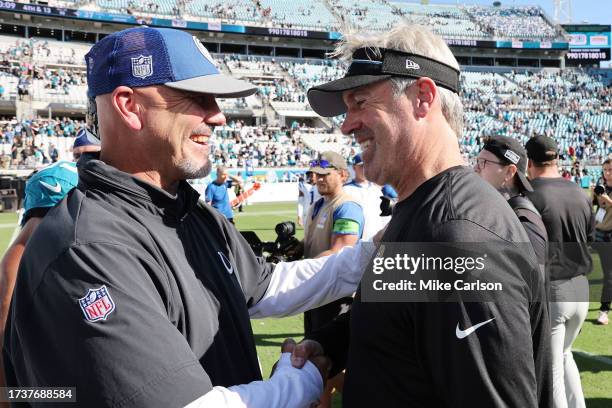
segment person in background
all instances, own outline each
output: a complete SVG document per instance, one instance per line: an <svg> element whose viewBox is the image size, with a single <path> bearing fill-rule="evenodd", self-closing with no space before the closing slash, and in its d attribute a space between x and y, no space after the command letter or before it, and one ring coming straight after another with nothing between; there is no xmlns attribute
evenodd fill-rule
<svg viewBox="0 0 612 408"><path fill-rule="evenodd" d="M362 237L361 238L366 240L370 239L379 231L385 227L391 217L381 217L380 212L381 200L384 194L382 192L381 187L365 179L363 161L360 154L353 156L352 165L354 173L354 178L349 182L344 185L344 191L354 198L363 210L365 220Z"/></svg>
<svg viewBox="0 0 612 408"><path fill-rule="evenodd" d="M558 167L558 146L555 140L546 136L537 136L530 139L525 146L529 160L528 171L531 185L534 191L525 193L539 212L545 225L549 240L547 268L550 282L550 306L553 400L555 408L580 408L585 406L579 371L573 358L572 345L579 333L588 312L589 288L586 274L591 271L592 261L587 245L593 238L593 227L594 219L590 202L578 184L568 181L561 177Z"/></svg>
<svg viewBox="0 0 612 408"><path fill-rule="evenodd" d="M91 132L87 128L83 128L78 131L77 135L73 144L72 152L73 156L73 161L77 162L83 154L88 153L95 153L100 151L100 142L98 138Z"/></svg>
<svg viewBox="0 0 612 408"><path fill-rule="evenodd" d="M308 220L304 235L304 255L306 259L319 257L339 252L343 247L352 246L362 237L365 223L363 210L359 202L353 197L347 193L343 186L348 177L348 169L344 158L336 152L327 151L320 154L319 159L311 162L309 171L316 175L316 186L321 198L312 205L307 216ZM344 297L333 302L308 311L304 313L304 329L306 336L323 327L340 315L349 311L353 297ZM332 393L336 390L342 392L344 375L340 373L330 380L320 399L320 408L327 408L331 406Z"/></svg>
<svg viewBox="0 0 612 408"><path fill-rule="evenodd" d="M49 210L59 203L78 183L78 176L75 162L59 161L38 171L27 180L25 188L24 211L21 219L19 232L15 239L9 245L0 263L0 339L4 339L4 332L14 287L16 282L19 265L27 244ZM0 386L6 386L3 360L0 358Z"/></svg>
<svg viewBox="0 0 612 408"><path fill-rule="evenodd" d="M593 189L593 198L594 204L597 208L595 218L595 239L599 254L603 273L603 286L601 296L601 303L597 323L601 325L609 325L609 314L612 297L612 189L612 159L606 159L602 166L602 183Z"/></svg>
<svg viewBox="0 0 612 408"><path fill-rule="evenodd" d="M206 202L222 214L234 225L234 221L233 212L230 203L228 191L228 187L231 187L233 182L242 186L242 180L237 177L230 175L224 166L219 166L217 169L217 175L215 180L206 187L205 194L205 198Z"/></svg>
<svg viewBox="0 0 612 408"><path fill-rule="evenodd" d="M241 172L238 172L236 178L241 181L239 182L241 183L235 183L234 186L234 192L237 198L238 197L244 192L244 190L243 181ZM240 201L238 207L237 207L239 212L243 212L243 201Z"/></svg>
<svg viewBox="0 0 612 408"><path fill-rule="evenodd" d="M304 173L304 177L299 179L298 186L299 195L298 196L298 224L304 227L306 231L308 219L307 221L308 211L313 204L321 198L321 197L316 187L316 176L310 170Z"/></svg>
<svg viewBox="0 0 612 408"><path fill-rule="evenodd" d="M48 149L48 154L51 161L53 163L57 162L59 158L59 153L55 145L51 143Z"/></svg>

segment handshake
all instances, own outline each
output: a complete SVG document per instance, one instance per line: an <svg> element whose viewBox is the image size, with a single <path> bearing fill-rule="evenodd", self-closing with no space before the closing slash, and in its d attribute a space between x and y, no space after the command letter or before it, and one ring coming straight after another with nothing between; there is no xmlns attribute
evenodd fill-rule
<svg viewBox="0 0 612 408"><path fill-rule="evenodd" d="M273 381L277 379L282 381L282 377L295 377L296 369L300 370L299 376L304 378L300 383L300 390L292 389L291 392L295 392L307 394L311 394L315 392L317 396L320 395L325 387L325 383L331 368L331 361L328 357L324 355L323 348L319 343L313 340L304 340L297 344L293 339L289 338L283 342L281 349L281 357L273 366L270 378ZM310 403L309 407L315 407L319 405L318 399ZM317 371L320 377L312 374L316 373Z"/></svg>

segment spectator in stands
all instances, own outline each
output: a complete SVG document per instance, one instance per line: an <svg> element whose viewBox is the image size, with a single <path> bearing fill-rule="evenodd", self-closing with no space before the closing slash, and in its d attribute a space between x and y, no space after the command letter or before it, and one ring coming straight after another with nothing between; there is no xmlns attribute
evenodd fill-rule
<svg viewBox="0 0 612 408"><path fill-rule="evenodd" d="M51 143L48 149L48 154L51 161L53 163L57 162L59 157L59 153L58 150L55 145Z"/></svg>
<svg viewBox="0 0 612 408"><path fill-rule="evenodd" d="M606 159L602 166L602 178L603 184L597 185L593 191L593 199L594 203L597 207L595 219L595 239L599 254L603 273L603 286L601 296L601 304L597 324L606 325L609 323L609 316L610 306L612 299L612 198L612 159Z"/></svg>
<svg viewBox="0 0 612 408"><path fill-rule="evenodd" d="M227 169L223 166L219 166L217 169L217 175L215 180L207 186L205 193L205 198L206 202L218 211L229 220L230 223L234 224L233 211L229 199L228 188L231 188L233 183L242 185L242 180L228 173Z"/></svg>

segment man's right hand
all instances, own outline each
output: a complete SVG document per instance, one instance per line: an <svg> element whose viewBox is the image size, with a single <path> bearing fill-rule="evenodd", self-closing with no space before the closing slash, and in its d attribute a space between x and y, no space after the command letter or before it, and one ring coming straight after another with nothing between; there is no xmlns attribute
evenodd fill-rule
<svg viewBox="0 0 612 408"><path fill-rule="evenodd" d="M304 340L297 345L293 338L288 338L283 343L281 347L281 353L291 353L291 361L293 367L301 369L306 363L306 361L311 361L318 369L325 384L329 372L331 368L331 362L329 358L325 356L321 345L317 342L313 340ZM272 369L271 375L273 374L276 367L276 363Z"/></svg>

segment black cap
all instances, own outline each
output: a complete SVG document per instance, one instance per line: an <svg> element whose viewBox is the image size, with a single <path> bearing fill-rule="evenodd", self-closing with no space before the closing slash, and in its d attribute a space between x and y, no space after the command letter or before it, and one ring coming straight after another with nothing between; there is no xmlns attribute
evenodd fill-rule
<svg viewBox="0 0 612 408"><path fill-rule="evenodd" d="M342 98L342 92L368 85L394 77L404 77L417 79L423 77L427 77L433 80L437 86L443 87L457 93L459 92L459 71L451 66L426 56L389 49L379 48L360 48L353 52L351 64L344 77L309 89L307 95L311 107L318 114L324 117L332 117L346 113L347 108Z"/></svg>
<svg viewBox="0 0 612 408"><path fill-rule="evenodd" d="M529 159L539 163L550 161L556 159L558 156L558 146L556 141L549 137L541 135L531 138L526 144L525 146L527 153Z"/></svg>
<svg viewBox="0 0 612 408"><path fill-rule="evenodd" d="M527 152L517 140L513 138L504 136L493 136L486 139L483 149L492 153L505 164L514 164L517 168L517 173L516 173L523 190L526 191L532 192L533 189L526 176L527 168Z"/></svg>

